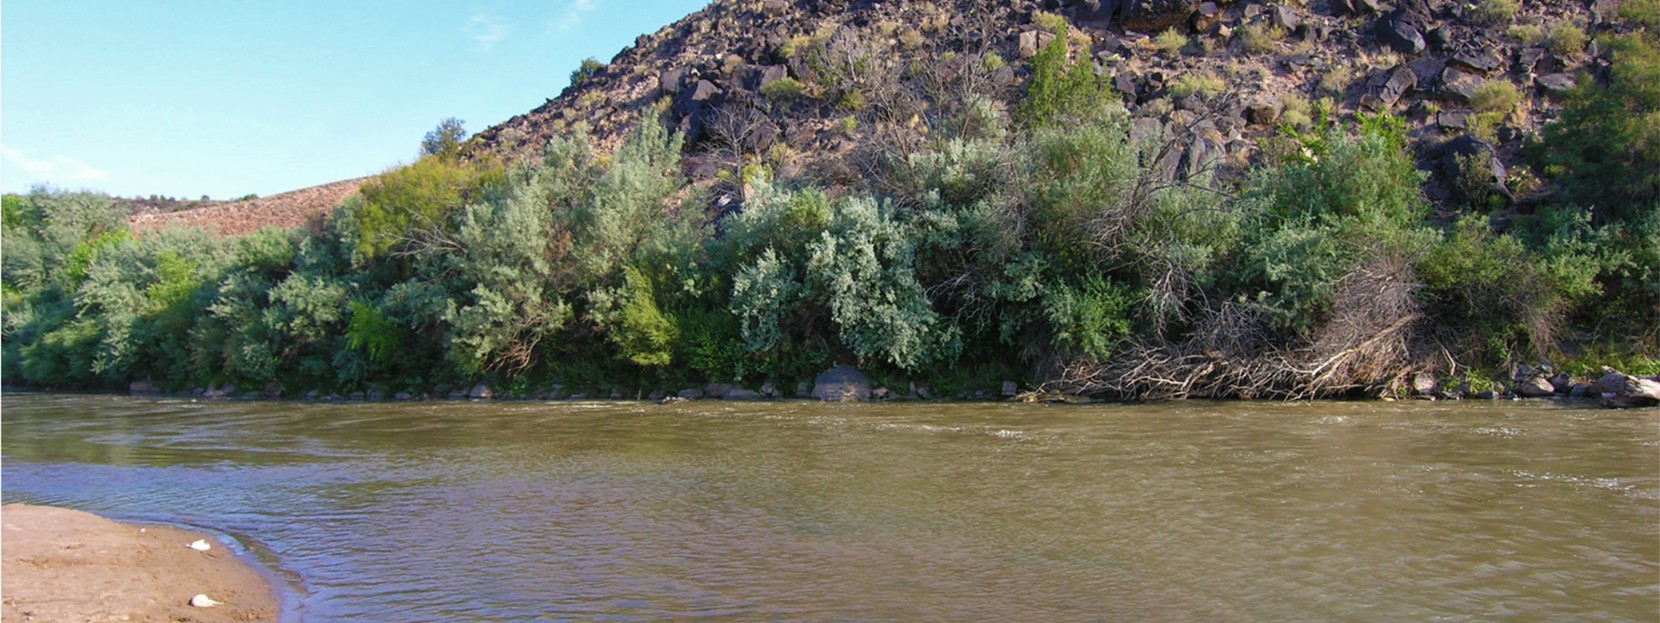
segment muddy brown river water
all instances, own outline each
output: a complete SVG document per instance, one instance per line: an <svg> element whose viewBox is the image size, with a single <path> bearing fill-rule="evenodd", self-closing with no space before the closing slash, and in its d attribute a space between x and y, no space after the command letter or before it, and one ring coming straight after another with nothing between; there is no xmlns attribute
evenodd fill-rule
<svg viewBox="0 0 1660 623"><path fill-rule="evenodd" d="M288 593L286 621L453 621L1646 621L1660 620L1660 411L1599 411L1549 403L1200 403L1062 406L983 404L826 405L811 403L461 403L336 404L235 402L7 393L3 398L0 480L4 501L61 505L117 518L188 525L232 536L262 562Z"/></svg>

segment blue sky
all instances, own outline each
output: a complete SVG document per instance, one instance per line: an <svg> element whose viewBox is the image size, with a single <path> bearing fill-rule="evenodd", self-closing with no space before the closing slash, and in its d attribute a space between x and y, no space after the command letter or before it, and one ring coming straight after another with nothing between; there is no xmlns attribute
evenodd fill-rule
<svg viewBox="0 0 1660 623"><path fill-rule="evenodd" d="M473 133L540 105L567 85L571 71L590 55L606 62L639 34L650 33L707 4L707 0L537 0L533 1L335 0L6 0L0 13L0 184L5 192L24 192L41 182L68 189L90 188L120 195L229 198L251 193L264 195L375 173L414 157L421 137L444 117L459 117Z"/></svg>

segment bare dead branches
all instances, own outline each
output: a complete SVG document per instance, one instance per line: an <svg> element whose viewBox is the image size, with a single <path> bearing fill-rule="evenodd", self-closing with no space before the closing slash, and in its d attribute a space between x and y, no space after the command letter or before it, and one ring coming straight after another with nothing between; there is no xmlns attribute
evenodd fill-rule
<svg viewBox="0 0 1660 623"><path fill-rule="evenodd" d="M1421 327L1424 316L1411 292L1416 288L1409 263L1403 257L1375 250L1363 264L1340 281L1331 315L1308 336L1291 344L1278 344L1250 303L1227 301L1203 314L1187 340L1173 344L1135 344L1105 362L1077 360L1068 363L1042 390L1133 399L1240 398L1310 399L1358 394L1377 395L1397 390L1412 371L1436 368L1435 349Z"/></svg>

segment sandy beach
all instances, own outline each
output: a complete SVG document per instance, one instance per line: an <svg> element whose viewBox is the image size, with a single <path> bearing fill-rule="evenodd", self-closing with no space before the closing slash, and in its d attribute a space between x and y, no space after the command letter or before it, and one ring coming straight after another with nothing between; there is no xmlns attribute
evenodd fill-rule
<svg viewBox="0 0 1660 623"><path fill-rule="evenodd" d="M22 621L131 622L192 622L201 623L278 621L279 602L265 578L210 536L169 527L121 524L89 513L52 507L12 504L0 507L0 558L0 618L9 623ZM199 593L221 603L211 607L196 607L189 603ZM188 545L204 538L212 548L199 552Z"/></svg>

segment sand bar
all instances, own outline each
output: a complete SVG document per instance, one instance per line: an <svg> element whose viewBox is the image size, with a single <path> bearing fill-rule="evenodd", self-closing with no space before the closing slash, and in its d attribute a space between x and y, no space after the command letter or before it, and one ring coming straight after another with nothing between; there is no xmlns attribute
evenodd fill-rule
<svg viewBox="0 0 1660 623"><path fill-rule="evenodd" d="M189 621L199 623L278 621L279 603L266 578L239 559L212 536L169 527L122 524L89 513L53 507L11 504L0 507L0 618L9 623L26 621L129 622L133 623ZM201 593L223 604L206 608L189 605L190 600ZM203 538L212 546L206 551L193 550L188 544Z"/></svg>

